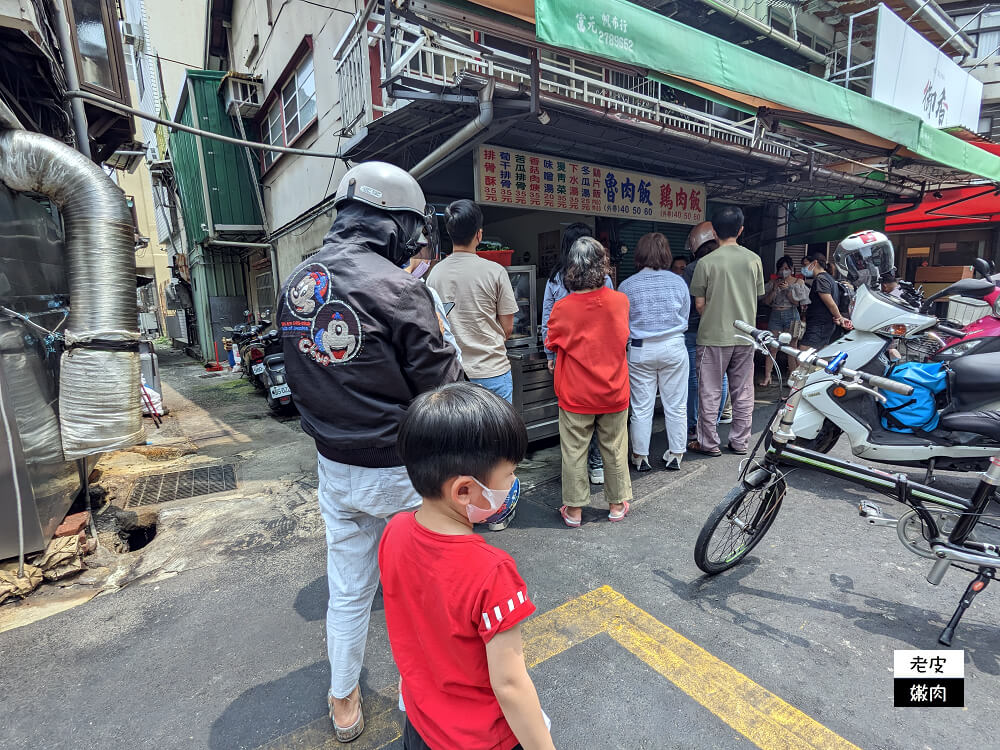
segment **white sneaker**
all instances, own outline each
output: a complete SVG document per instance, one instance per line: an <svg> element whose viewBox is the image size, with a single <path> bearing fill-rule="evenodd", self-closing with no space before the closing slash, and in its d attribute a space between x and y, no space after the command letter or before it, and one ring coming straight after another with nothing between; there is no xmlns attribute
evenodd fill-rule
<svg viewBox="0 0 1000 750"><path fill-rule="evenodd" d="M604 485L604 471L603 467L588 467L589 480L591 484Z"/></svg>
<svg viewBox="0 0 1000 750"><path fill-rule="evenodd" d="M733 420L732 415L730 414L728 415L724 415L719 418L718 423L719 425L726 424L731 424Z"/></svg>

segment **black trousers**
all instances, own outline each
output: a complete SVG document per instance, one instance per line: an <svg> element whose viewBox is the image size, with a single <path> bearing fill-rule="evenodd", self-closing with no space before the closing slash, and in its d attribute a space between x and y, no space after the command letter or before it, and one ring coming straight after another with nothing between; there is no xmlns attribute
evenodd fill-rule
<svg viewBox="0 0 1000 750"><path fill-rule="evenodd" d="M414 728L407 718L405 725L403 736L403 750L432 750ZM521 745L518 745L511 750L522 750Z"/></svg>

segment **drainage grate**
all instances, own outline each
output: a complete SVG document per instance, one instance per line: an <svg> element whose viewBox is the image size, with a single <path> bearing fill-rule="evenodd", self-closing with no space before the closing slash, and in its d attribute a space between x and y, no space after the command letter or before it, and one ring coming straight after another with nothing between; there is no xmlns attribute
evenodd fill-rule
<svg viewBox="0 0 1000 750"><path fill-rule="evenodd" d="M234 464L225 464L175 472L144 476L135 482L125 507L146 506L181 499L186 499L236 489L237 485Z"/></svg>

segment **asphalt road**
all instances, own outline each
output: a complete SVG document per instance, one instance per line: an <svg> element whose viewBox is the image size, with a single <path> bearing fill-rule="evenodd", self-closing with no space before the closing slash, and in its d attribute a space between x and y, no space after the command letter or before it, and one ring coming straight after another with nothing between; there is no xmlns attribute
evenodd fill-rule
<svg viewBox="0 0 1000 750"><path fill-rule="evenodd" d="M891 529L870 527L859 520L854 506L862 491L801 471L791 477L789 494L770 533L742 565L714 579L703 578L691 559L694 541L707 515L733 484L739 459L728 457L686 459L682 472L635 475L637 503L625 523L610 524L596 504L579 530L565 529L558 520L558 482L540 485L523 496L515 526L488 539L515 557L539 612L526 629L532 672L559 748L713 748L786 747L945 748L995 746L1000 674L1000 586L985 593L967 614L953 646L966 649L966 709L894 709L892 678L894 649L937 648L936 639L969 579L953 569L938 588L923 581L930 563L903 550ZM45 748L335 748L325 718L325 542L318 534L260 546L230 544L208 564L155 583L133 585L53 617L0 635L0 746L9 750ZM363 681L370 727L353 748L399 747L394 673L379 601L375 603ZM583 624L558 625L551 611L597 590L611 602ZM943 478L954 490L971 490L973 477ZM782 734L791 726L801 743Z"/></svg>

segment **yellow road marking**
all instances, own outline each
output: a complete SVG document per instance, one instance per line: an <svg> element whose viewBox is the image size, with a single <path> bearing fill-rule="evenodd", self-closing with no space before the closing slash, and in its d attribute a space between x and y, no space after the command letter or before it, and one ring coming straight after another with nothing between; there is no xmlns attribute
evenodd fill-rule
<svg viewBox="0 0 1000 750"><path fill-rule="evenodd" d="M603 586L529 620L522 626L526 663L530 669L597 635L606 634L735 730L764 750L860 750L852 744L653 617L608 586ZM366 728L364 733L351 747L355 750L379 750L400 738L401 728L395 710L396 692L394 686L365 698ZM329 719L324 717L267 744L259 750L330 750L343 747L334 739Z"/></svg>
<svg viewBox="0 0 1000 750"><path fill-rule="evenodd" d="M526 622L523 627L527 665L533 667L598 634L605 633L692 698L764 750L791 750L795 748L814 748L818 750L859 750L855 746L656 619L606 585Z"/></svg>

